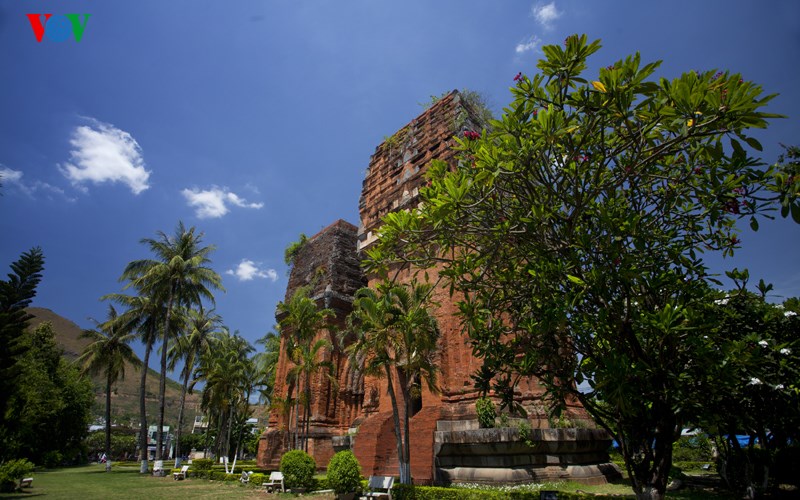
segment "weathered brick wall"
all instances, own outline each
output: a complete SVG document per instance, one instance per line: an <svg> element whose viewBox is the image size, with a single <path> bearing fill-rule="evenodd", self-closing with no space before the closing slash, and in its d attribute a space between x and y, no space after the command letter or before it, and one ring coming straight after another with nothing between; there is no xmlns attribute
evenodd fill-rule
<svg viewBox="0 0 800 500"><path fill-rule="evenodd" d="M361 377L355 376L344 353L339 349L336 332L344 329L346 318L352 309L352 302L355 292L367 283L360 270L356 249L357 227L340 219L310 238L296 256L290 275L285 298L288 302L300 286L310 286L309 296L316 301L319 308L331 308L336 314L329 321L330 328L317 332L317 338L327 337L334 346L333 351L324 354L335 366L335 384L322 372L316 374L311 381L311 407L309 452L314 456L319 467L325 467L333 452L331 437L345 433L360 409L363 398L363 383ZM261 467L276 468L281 456L287 449L286 429L294 426L293 412L283 412L276 408L270 412L269 428L262 437L257 459ZM290 329L284 329L281 333L281 350L277 368L274 392L275 398L286 398L290 391L287 375L292 366L285 348L288 336L294 335ZM294 387L291 392L296 397L298 391ZM278 314L278 322L283 318Z"/></svg>
<svg viewBox="0 0 800 500"><path fill-rule="evenodd" d="M322 307L333 307L337 313L334 323L341 326L350 310L354 292L366 282L359 269L359 253L375 241L381 218L389 212L416 207L426 168L431 160L438 159L455 166L458 159L452 148L455 142L453 136L467 130L475 130L477 121L459 92L452 91L376 148L363 183L359 207L361 222L356 235L354 226L340 220L310 239L306 247L298 254L290 277L286 295L287 301L298 287L313 284L312 295ZM324 467L333 452L330 436L347 434L348 428L358 428L353 449L365 475L398 475L398 465L390 399L386 393L386 379L364 375L338 351L331 354L337 369L338 390L320 375L311 387L314 398L311 451L320 467ZM412 475L417 484L431 483L435 477L434 437L437 421L475 419L474 401L479 397L470 376L480 367L480 361L474 357L456 314L457 307L447 288L440 285L434 292L433 301L440 304L433 309L441 332L437 356L439 393L434 394L423 387L421 410L410 419ZM288 422L274 411L270 419L270 430L262 438L258 461L262 467L275 466L284 448L279 429ZM536 379L528 378L517 384L517 395L529 409L539 409L543 390ZM286 396L288 389L285 384L289 363L282 350L276 381L275 395ZM400 281L410 281L413 272L407 269L400 272ZM547 419L540 413L540 419L532 422L535 427L547 427ZM575 416L584 417L585 413L576 402L571 407ZM438 269L428 271L430 282L436 282Z"/></svg>

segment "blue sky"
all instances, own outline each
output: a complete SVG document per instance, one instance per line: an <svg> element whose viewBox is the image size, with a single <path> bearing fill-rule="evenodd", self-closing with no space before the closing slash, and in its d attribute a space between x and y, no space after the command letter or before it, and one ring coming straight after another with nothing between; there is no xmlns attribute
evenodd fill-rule
<svg viewBox="0 0 800 500"><path fill-rule="evenodd" d="M574 32L602 39L604 48L592 58L589 75L638 49L645 61L664 59L659 76L673 77L687 70L729 69L763 85L766 93L780 93L768 110L790 116L755 134L765 146L764 161L775 162L782 143L800 145L800 3L794 0L633 2L472 0L386 1L382 0L173 1L0 0L0 235L0 265L3 270L25 250L41 245L48 262L36 302L88 328L88 317L103 318L106 309L98 297L122 290L118 278L127 262L149 256L139 239L173 231L179 220L204 232L206 243L216 245L212 266L222 275L228 292L217 297L217 309L229 327L253 341L272 328L276 303L283 298L287 279L282 250L302 232L311 235L340 217L358 224L358 202L363 176L376 146L422 111L420 104L448 90L467 88L482 92L497 113L510 99L509 89L518 70L532 75L543 44L558 43ZM800 227L784 220L763 223L758 234L742 228L742 247L731 260L712 259L714 270L749 267L754 278L774 283L778 295L800 295ZM91 13L81 41L54 42L46 35L37 43L28 13Z"/></svg>

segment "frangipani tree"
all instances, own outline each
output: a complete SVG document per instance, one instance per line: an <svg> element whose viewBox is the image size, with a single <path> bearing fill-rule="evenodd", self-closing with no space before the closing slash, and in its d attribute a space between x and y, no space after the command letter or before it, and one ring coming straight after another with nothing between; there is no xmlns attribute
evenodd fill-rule
<svg viewBox="0 0 800 500"><path fill-rule="evenodd" d="M672 79L651 80L660 63L643 64L638 54L611 63L591 79L584 76L588 57L600 50L600 43L577 35L566 39L565 46L546 46L535 76L516 75L511 103L490 130L466 130L459 141L461 160L454 170L439 161L428 166L429 186L421 190L421 205L414 211L387 214L378 244L369 250L370 271L386 270L390 265L411 264L419 270L436 263L460 299L460 309L476 355L484 360L475 385L504 395L507 405L513 404L513 382L520 376L538 375L555 402L571 396L580 400L593 417L620 442L634 490L639 498L661 498L665 495L672 447L683 423L697 415L698 407L684 402L702 400L685 381L703 372L704 354L691 340L704 321L695 305L710 300L708 282L713 281L703 257L705 253L732 254L740 242L736 224L745 216L756 229L759 215L783 203L784 215L800 212L797 197L800 179L783 167L766 168L762 162L749 156L746 148L761 150L761 145L746 133L750 128L764 128L773 116L762 109L773 96L763 96L760 86L726 71L691 71Z"/></svg>

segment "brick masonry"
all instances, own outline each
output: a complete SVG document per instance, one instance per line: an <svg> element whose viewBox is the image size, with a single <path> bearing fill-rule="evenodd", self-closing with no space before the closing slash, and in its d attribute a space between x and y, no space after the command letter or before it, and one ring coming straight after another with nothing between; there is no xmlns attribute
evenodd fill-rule
<svg viewBox="0 0 800 500"><path fill-rule="evenodd" d="M363 183L359 207L361 221L358 229L344 221L338 221L314 236L297 256L290 276L286 297L290 297L299 286L313 284L313 295L323 307L335 307L337 317L331 322L340 328L351 308L353 294L361 286L374 284L376 280L363 277L359 271L359 254L375 241L381 218L391 211L416 207L427 164L436 158L455 166L454 135L477 128L476 116L458 91L452 91L376 148ZM331 355L337 367L338 385L334 386L319 376L313 386L312 440L309 447L320 468L324 468L333 452L331 438L355 432L352 448L361 464L363 475L398 475L396 444L389 399L386 394L385 379L365 377L352 367L342 353L336 350ZM434 438L438 422L475 419L474 401L479 397L469 376L479 368L481 362L474 357L456 316L457 307L443 285L435 291L433 300L440 305L434 311L441 333L438 353L439 391L436 395L424 389L421 410L410 419L412 477L417 484L433 483L436 477ZM274 410L270 417L269 429L262 437L257 460L261 467L274 468L286 449L285 429L288 422L286 416ZM517 387L518 396L532 416L531 424L535 428L548 427L541 406L542 387L531 377L520 382ZM287 395L286 376L290 364L281 352L274 394L283 398ZM569 411L571 417L591 424L584 410L575 402ZM428 273L432 283L438 278L435 269ZM411 273L404 269L401 279L410 279ZM318 335L332 335L327 330Z"/></svg>

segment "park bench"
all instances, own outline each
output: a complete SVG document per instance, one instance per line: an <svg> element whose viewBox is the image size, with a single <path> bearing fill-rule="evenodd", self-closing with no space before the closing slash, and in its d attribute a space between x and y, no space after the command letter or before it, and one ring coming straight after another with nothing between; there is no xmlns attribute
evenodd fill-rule
<svg viewBox="0 0 800 500"><path fill-rule="evenodd" d="M387 498L391 500L391 491L394 481L394 477L388 476L370 476L369 478L367 487L368 491L364 494L363 498L371 499L374 498Z"/></svg>
<svg viewBox="0 0 800 500"><path fill-rule="evenodd" d="M261 486L269 492L272 492L279 487L281 492L285 492L284 481L283 473L278 471L274 471L270 473L268 481L263 483Z"/></svg>
<svg viewBox="0 0 800 500"><path fill-rule="evenodd" d="M173 479L176 480L181 480L186 479L186 475L189 468L189 465L184 465L179 472L174 472L173 475Z"/></svg>
<svg viewBox="0 0 800 500"><path fill-rule="evenodd" d="M28 477L26 478L20 479L19 487L20 489L24 488L28 488L32 487L32 485L33 477Z"/></svg>

